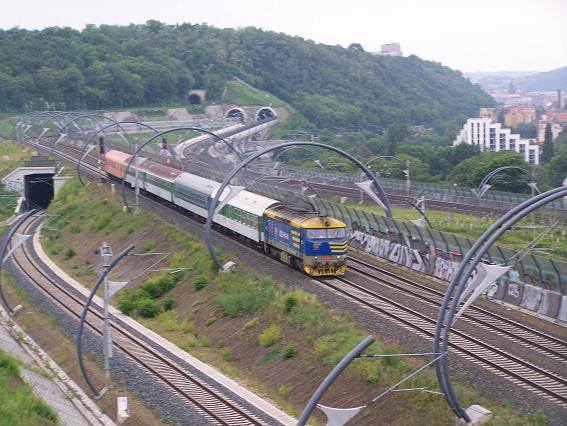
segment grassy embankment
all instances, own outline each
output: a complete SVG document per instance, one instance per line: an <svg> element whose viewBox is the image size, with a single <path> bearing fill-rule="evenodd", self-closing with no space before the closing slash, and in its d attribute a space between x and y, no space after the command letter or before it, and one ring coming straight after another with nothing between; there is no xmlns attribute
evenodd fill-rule
<svg viewBox="0 0 567 426"><path fill-rule="evenodd" d="M55 317L43 311L41 306L34 304L25 292L18 287L10 276L3 271L2 282L11 306L21 305L26 308L15 319L22 328L69 376L85 390L87 386L80 370L76 354L76 349L74 337L67 334L63 330ZM114 419L116 411L116 401L118 396L128 396L131 415L130 422L137 425L164 425L158 414L152 412L143 405L135 394L127 392L122 381L124 377L114 377L111 383L112 387L100 398L95 401L102 411ZM84 359L85 367L91 378L101 389L103 381L104 372L100 363L90 353L86 353ZM75 393L69 390L66 397L71 400L76 397ZM38 424L43 423L31 423L30 426ZM20 423L10 423L11 426ZM45 374L41 370L38 374ZM85 392L90 396L90 391ZM4 424L0 420L0 426Z"/></svg>
<svg viewBox="0 0 567 426"><path fill-rule="evenodd" d="M28 160L30 158L30 154L27 149L23 149L12 142L8 141L0 141L0 178L6 176L11 171L20 166L22 161ZM17 199L19 195L17 193L5 191L3 187L0 186L0 221L7 219L13 214Z"/></svg>
<svg viewBox="0 0 567 426"><path fill-rule="evenodd" d="M0 426L33 426L40 425L44 426L55 425L59 425L60 423L57 413L47 404L41 399L36 396L29 385L24 382L20 374L20 367L17 359L6 354L0 349Z"/></svg>
<svg viewBox="0 0 567 426"><path fill-rule="evenodd" d="M563 225L554 226L550 229L548 224L542 225L540 215L536 217L532 214L518 224L527 227L508 231L499 239L498 244L510 248L523 251L527 245L544 231L551 231L540 239L534 250L535 254L546 257L554 257L567 262L567 226ZM446 232L474 240L481 236L496 219L492 217L478 217L457 213L450 213L441 211L427 210L426 214L435 230ZM406 221L419 219L420 215L414 209L395 207L392 212L395 219ZM358 205L351 205L350 207L361 209L384 216L384 210L376 206ZM544 247L546 251L538 251L536 247Z"/></svg>
<svg viewBox="0 0 567 426"><path fill-rule="evenodd" d="M228 104L233 104L245 106L248 105L256 106L263 105L268 105L274 107L286 108L290 111L294 110L290 105L268 92L257 89L255 90L238 81L226 81L226 91L221 102Z"/></svg>
<svg viewBox="0 0 567 426"><path fill-rule="evenodd" d="M321 303L315 296L276 282L270 277L260 276L240 261L239 270L224 274L216 271L202 242L155 217L144 213L134 216L122 212L120 205L103 186L89 192L79 188L76 182L67 185L52 204L49 211L58 216L48 224L52 230L44 230L44 246L50 255L70 273L89 286L95 281L98 262L98 247L101 241L109 242L117 252L128 243L137 244L136 252L172 251L167 268L189 267L193 269L170 274L162 273L140 282L134 282L117 297L117 307L166 337L183 349L266 394L290 412L297 415L315 388L331 368L367 333L351 320L348 313L341 313ZM420 365L419 361L396 358L385 358L381 360L357 360L348 368L325 398L324 404L350 406L362 404ZM354 424L373 424L377 421L393 425L453 424L452 416L443 399L430 394L402 393L389 396L365 410ZM477 392L459 385L458 393L465 404L480 403L494 411L498 419L509 424L542 424L541 416L524 417L507 406L495 404ZM154 262L155 258L128 257L117 269L115 279L128 279ZM429 371L406 383L407 387L437 388L433 373ZM404 350L393 341L379 339L369 353L397 353Z"/></svg>

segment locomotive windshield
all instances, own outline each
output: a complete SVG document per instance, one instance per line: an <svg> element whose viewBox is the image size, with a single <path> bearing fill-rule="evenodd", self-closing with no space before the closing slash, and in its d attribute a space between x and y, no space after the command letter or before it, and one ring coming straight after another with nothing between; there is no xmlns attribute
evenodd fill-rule
<svg viewBox="0 0 567 426"><path fill-rule="evenodd" d="M306 239L315 239L336 238L344 238L346 235L346 228L328 228L330 229L322 228L316 229L306 229Z"/></svg>

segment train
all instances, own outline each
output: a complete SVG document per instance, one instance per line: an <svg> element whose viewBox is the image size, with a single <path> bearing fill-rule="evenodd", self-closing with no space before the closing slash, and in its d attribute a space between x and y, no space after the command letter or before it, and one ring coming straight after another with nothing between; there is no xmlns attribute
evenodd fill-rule
<svg viewBox="0 0 567 426"><path fill-rule="evenodd" d="M214 216L213 221L218 226L247 240L271 256L293 267L303 271L310 276L336 276L346 273L347 245L347 232L346 225L337 219L287 205L281 201L243 190L236 195ZM111 179L123 179L129 186L134 186L136 177L140 189L204 219L208 216L208 210L220 186L218 182L196 175L144 158L139 158L130 165L126 176L126 167L133 155L117 150L111 150L104 153L105 171ZM229 189L218 197L223 200Z"/></svg>

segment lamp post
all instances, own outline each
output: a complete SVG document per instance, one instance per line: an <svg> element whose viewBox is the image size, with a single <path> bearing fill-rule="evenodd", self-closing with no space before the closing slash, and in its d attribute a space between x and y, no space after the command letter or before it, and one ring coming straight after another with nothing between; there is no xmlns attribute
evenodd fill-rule
<svg viewBox="0 0 567 426"><path fill-rule="evenodd" d="M516 206L491 225L466 253L452 279L445 294L437 321L434 339L434 352L448 353L449 337L453 325L466 309L487 287L511 268L510 266L500 266L480 264L481 260L498 239L518 222L531 213L548 204L567 195L567 187L563 186L537 195ZM461 406L455 393L451 382L447 355L436 363L436 373L442 391L448 404L457 416L466 422L470 422L470 416ZM476 277L469 281L476 268L477 272ZM460 305L460 310L456 312Z"/></svg>
<svg viewBox="0 0 567 426"><path fill-rule="evenodd" d="M111 345L109 332L103 334L103 352L105 355L105 387L99 392L90 379L83 362L82 349L82 337L85 321L93 298L102 283L105 282L105 290L107 286L109 292L105 291L105 319L108 317L108 308L107 303L113 294L125 285L125 283L111 283L106 280L109 273L116 265L121 260L134 248L134 245L130 245L120 253L112 261L112 250L108 248L103 248L106 243L101 246L102 265L103 263L102 271L91 291L82 312L76 339L76 348L79 365L82 374L87 384L93 393L98 399L108 388L108 384L107 371L109 371L109 364L107 369L107 354L110 355L111 351L109 348ZM105 328L109 327L106 319L105 321Z"/></svg>

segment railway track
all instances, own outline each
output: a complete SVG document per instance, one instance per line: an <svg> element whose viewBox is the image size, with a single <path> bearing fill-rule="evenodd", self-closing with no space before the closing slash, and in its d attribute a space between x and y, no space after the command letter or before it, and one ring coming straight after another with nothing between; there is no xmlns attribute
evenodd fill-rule
<svg viewBox="0 0 567 426"><path fill-rule="evenodd" d="M503 377L530 391L558 404L563 408L567 408L567 380L560 376L466 333L462 331L457 330L452 333L450 345L451 350L474 363ZM472 323L488 332L495 333L509 340L523 345L564 365L567 364L567 342L477 306L472 305L461 320ZM325 286L330 287L338 293L365 306L381 316L396 322L406 329L430 339L434 336L436 318L432 318L385 297L349 279L337 278L320 280ZM351 257L349 267L351 271L368 279L405 293L433 307L439 307L443 293L358 259ZM147 200L163 205L152 199ZM75 161L69 156L69 161Z"/></svg>
<svg viewBox="0 0 567 426"><path fill-rule="evenodd" d="M231 426L236 425L263 425L267 424L228 396L179 366L155 349L113 321L111 323L114 345L143 368L195 407L196 411L209 420L210 424ZM17 268L31 280L46 296L54 301L73 318L79 319L84 305L84 301L44 272L31 255L28 248L24 245L15 252L13 260ZM97 335L102 336L103 322L102 315L98 310L91 308L86 324ZM25 222L20 228L25 233L33 232L41 220L43 213Z"/></svg>
<svg viewBox="0 0 567 426"><path fill-rule="evenodd" d="M473 362L547 399L567 408L567 380L501 349L459 330L453 330L449 344L452 351ZM333 289L337 293L368 308L376 314L394 321L404 328L429 339L433 338L435 332L436 318L432 318L400 303L379 294L347 278L341 277L327 279L318 279L322 284Z"/></svg>
<svg viewBox="0 0 567 426"><path fill-rule="evenodd" d="M540 353L550 357L559 362L567 365L567 342L561 339L520 323L474 304L463 314L462 319L488 331L497 333L509 340L515 341ZM444 293L432 288L362 260L355 257L349 257L349 271L363 275L374 283L400 291L420 301L438 309L441 305Z"/></svg>

